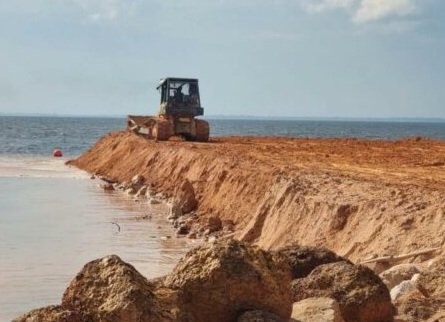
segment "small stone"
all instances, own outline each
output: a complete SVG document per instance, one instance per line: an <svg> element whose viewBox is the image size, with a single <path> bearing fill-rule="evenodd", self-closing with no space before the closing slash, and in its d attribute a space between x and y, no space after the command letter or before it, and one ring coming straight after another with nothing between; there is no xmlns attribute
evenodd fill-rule
<svg viewBox="0 0 445 322"><path fill-rule="evenodd" d="M162 204L161 203L161 201L157 199L150 199L149 203L152 205Z"/></svg>
<svg viewBox="0 0 445 322"><path fill-rule="evenodd" d="M177 230L177 234L182 235L186 235L188 234L190 229L189 228L187 225L183 224L182 225L181 224Z"/></svg>
<svg viewBox="0 0 445 322"><path fill-rule="evenodd" d="M210 233L215 232L221 230L222 226L222 222L220 218L216 216L211 216L210 218L209 216L207 223L207 227L210 232Z"/></svg>
<svg viewBox="0 0 445 322"><path fill-rule="evenodd" d="M141 198L145 197L146 196L147 188L149 187L145 186L143 186L137 191L136 196L136 197Z"/></svg>
<svg viewBox="0 0 445 322"><path fill-rule="evenodd" d="M413 292L417 290L415 283L409 280L405 281L403 281L398 285L391 289L390 293L391 299L392 301L396 301L400 296Z"/></svg>
<svg viewBox="0 0 445 322"><path fill-rule="evenodd" d="M124 191L129 195L134 195L138 192L132 187L129 188Z"/></svg>
<svg viewBox="0 0 445 322"><path fill-rule="evenodd" d="M189 233L187 237L190 239L196 239L197 237L197 232L195 231L193 231Z"/></svg>
<svg viewBox="0 0 445 322"><path fill-rule="evenodd" d="M109 183L106 183L100 186L102 187L104 191L113 191L115 190L113 184Z"/></svg>
<svg viewBox="0 0 445 322"><path fill-rule="evenodd" d="M208 242L211 243L215 243L217 239L215 236L212 236L208 238Z"/></svg>
<svg viewBox="0 0 445 322"><path fill-rule="evenodd" d="M135 176L134 176L131 181L132 184L139 185L143 184L145 182L145 178L141 175L139 174Z"/></svg>

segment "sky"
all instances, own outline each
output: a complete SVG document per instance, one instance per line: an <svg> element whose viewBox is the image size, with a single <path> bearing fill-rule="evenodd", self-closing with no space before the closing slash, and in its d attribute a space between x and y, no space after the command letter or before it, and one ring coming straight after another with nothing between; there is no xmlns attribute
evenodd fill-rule
<svg viewBox="0 0 445 322"><path fill-rule="evenodd" d="M402 117L445 118L445 0L13 0L0 0L0 113L19 114L99 115L154 114L159 110L159 95L155 87L161 78L169 76L199 78L202 104L207 115L236 115L312 117L369 117L373 118Z"/></svg>

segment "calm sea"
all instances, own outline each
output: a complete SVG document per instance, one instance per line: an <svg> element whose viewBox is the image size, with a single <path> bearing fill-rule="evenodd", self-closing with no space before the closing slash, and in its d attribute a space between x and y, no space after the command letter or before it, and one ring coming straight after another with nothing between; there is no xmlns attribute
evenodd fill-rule
<svg viewBox="0 0 445 322"><path fill-rule="evenodd" d="M93 144L98 138L108 132L125 128L125 118L49 117L14 117L0 116L0 155L4 154L11 155L19 154L48 156L54 148L61 148L67 156L76 156L80 154ZM210 120L211 136L238 135L268 136L311 137L353 137L371 139L398 139L406 137L419 136L441 139L445 139L445 123L421 122L398 122L344 121L278 120Z"/></svg>
<svg viewBox="0 0 445 322"><path fill-rule="evenodd" d="M139 203L119 193L104 193L96 180L90 180L88 175L76 169L65 167L64 161L80 154L88 148L100 137L108 132L125 128L125 118L8 117L0 115L0 291L0 321L7 321L35 307L58 303L68 283L87 261L109 254L117 254L130 263L148 277L160 276L168 272L191 244L186 239L164 238L175 234L165 220L167 209L164 205L151 206L144 203ZM230 120L210 120L212 135L255 135L305 137L349 137L398 139L403 137L418 136L445 139L445 123L310 121ZM55 148L63 149L64 159L55 159L50 156ZM120 233L111 222L118 222L122 228ZM142 215L151 215L151 219L138 220Z"/></svg>

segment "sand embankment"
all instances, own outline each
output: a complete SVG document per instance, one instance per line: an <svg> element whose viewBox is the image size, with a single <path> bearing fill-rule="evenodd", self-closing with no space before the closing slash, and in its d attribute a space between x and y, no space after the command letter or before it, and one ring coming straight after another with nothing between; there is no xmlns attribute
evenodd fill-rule
<svg viewBox="0 0 445 322"><path fill-rule="evenodd" d="M371 141L351 139L312 139L229 137L212 139L210 143L172 142L159 142L149 141L128 132L116 132L105 136L89 150L71 163L79 168L108 177L120 182L128 181L137 174L145 176L155 190L171 196L186 178L192 183L198 202L197 212L201 221L211 215L217 215L223 220L232 220L235 224L237 238L271 249L295 242L305 245L325 246L353 260L362 259L374 254L378 255L403 253L431 247L444 246L445 239L445 142L423 139L410 139L399 141Z"/></svg>

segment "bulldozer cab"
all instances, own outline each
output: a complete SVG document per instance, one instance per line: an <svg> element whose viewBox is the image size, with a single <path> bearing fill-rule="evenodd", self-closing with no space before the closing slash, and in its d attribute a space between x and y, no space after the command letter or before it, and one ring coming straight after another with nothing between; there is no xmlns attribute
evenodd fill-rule
<svg viewBox="0 0 445 322"><path fill-rule="evenodd" d="M199 92L198 79L174 78L166 78L162 80L157 88L161 95L160 110L159 114L163 115L199 116L203 114L203 109L201 106Z"/></svg>

